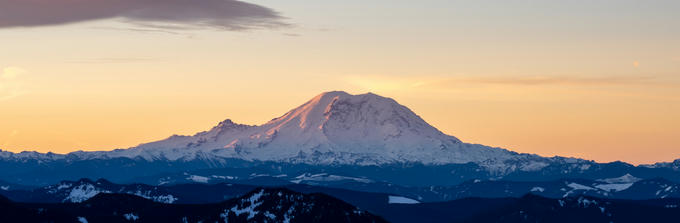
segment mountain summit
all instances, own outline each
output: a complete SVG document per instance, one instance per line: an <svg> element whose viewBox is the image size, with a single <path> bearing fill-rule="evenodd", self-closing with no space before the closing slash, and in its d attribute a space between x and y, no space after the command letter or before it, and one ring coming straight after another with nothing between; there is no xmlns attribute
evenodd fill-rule
<svg viewBox="0 0 680 223"><path fill-rule="evenodd" d="M392 99L370 93L357 95L353 95L340 91L333 91L320 94L298 107L262 125L254 126L236 124L227 119L211 130L191 136L174 136L164 140L145 144L126 150L116 150L105 155L113 157L134 157L139 156L149 160L166 159L170 160L219 157L224 158L235 158L252 161L279 161L314 164L353 164L366 165L413 162L429 164L437 164L479 162L491 159L504 160L514 153L501 149L462 143L459 139L445 134L430 125L409 109Z"/></svg>

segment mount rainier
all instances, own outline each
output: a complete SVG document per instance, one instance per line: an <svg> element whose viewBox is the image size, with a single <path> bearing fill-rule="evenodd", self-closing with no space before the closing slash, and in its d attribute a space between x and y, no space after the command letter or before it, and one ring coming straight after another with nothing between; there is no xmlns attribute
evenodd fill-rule
<svg viewBox="0 0 680 223"><path fill-rule="evenodd" d="M259 126L252 126L236 124L227 119L208 131L199 133L193 136L174 136L161 141L144 144L131 149L108 152L85 153L82 157L93 158L124 157L131 158L140 157L146 160L188 160L200 158L214 159L218 161L222 158L234 158L252 161L275 161L321 165L337 164L376 165L393 163L416 162L427 164L440 164L494 161L499 162L514 158L517 154L501 149L463 143L459 139L445 134L430 125L410 110L391 99L372 94L353 95L343 92L328 92L318 95L309 101L279 117Z"/></svg>
<svg viewBox="0 0 680 223"><path fill-rule="evenodd" d="M192 171L221 175L227 174L240 175L242 179L255 174L284 178L316 173L343 175L348 179L368 178L376 181L408 184L416 179L408 176L425 175L441 179L426 183L451 184L477 178L492 179L502 178L520 180L552 179L564 177L604 178L620 176L627 173L633 173L640 177L665 177L678 178L678 162L641 166L635 166L619 162L604 164L574 158L554 157L548 158L530 154L523 154L488 146L465 143L453 136L447 135L430 125L412 111L394 100L370 93L354 95L339 91L322 93L287 113L264 124L257 126L237 124L228 119L209 130L190 136L175 135L163 140L142 144L133 148L91 152L79 151L66 154L28 152L14 153L0 150L0 168L7 171L0 174L0 180L22 184L45 184L57 182L63 177L73 179L106 177L113 180L132 181L158 180L171 175L184 175ZM386 172L405 175L396 177L382 176Z"/></svg>

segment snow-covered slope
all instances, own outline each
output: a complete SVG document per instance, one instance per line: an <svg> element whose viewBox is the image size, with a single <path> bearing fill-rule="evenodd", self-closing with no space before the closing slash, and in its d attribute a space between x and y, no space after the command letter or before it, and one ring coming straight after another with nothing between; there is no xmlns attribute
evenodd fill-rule
<svg viewBox="0 0 680 223"><path fill-rule="evenodd" d="M259 126L251 126L236 124L229 120L224 121L207 132L202 132L192 136L174 136L161 141L144 144L131 149L94 153L79 153L80 156L105 157L141 157L148 160L159 159L175 160L210 159L216 157L266 161L280 161L315 164L357 164L364 165L400 162L418 162L428 164L439 164L477 162L501 162L513 158L516 154L506 150L479 145L466 144L452 136L446 135L430 125L409 109L391 99L372 94L351 95L347 93L337 91L320 94L304 104L269 122Z"/></svg>

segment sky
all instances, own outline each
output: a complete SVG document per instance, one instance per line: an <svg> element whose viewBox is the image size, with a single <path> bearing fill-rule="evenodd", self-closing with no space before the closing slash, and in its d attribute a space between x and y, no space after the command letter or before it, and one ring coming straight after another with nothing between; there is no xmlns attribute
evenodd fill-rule
<svg viewBox="0 0 680 223"><path fill-rule="evenodd" d="M534 1L378 0L317 1L151 0L0 0L0 149L17 152L27 150L63 153L78 150L110 150L162 139L174 134L190 135L208 129L227 118L242 124L263 124L325 91L340 90L355 94L371 92L394 99L411 109L435 127L466 142L482 144L546 156L569 156L604 162L619 160L636 164L670 161L680 158L680 15L680 2L615 0Z"/></svg>

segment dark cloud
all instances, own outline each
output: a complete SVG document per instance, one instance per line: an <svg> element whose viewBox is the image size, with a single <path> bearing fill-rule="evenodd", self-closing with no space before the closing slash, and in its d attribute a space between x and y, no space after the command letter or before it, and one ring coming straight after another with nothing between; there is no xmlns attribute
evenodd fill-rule
<svg viewBox="0 0 680 223"><path fill-rule="evenodd" d="M262 6L235 0L0 0L0 28L45 26L66 24L94 20L116 18L139 25L160 29L180 29L213 28L227 30L239 30L255 28L270 28L288 25L281 21L282 17L276 12L271 9Z"/></svg>

